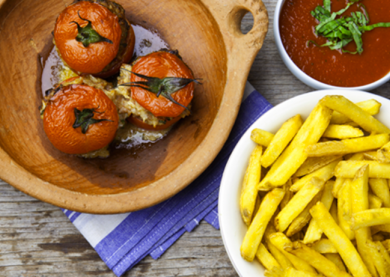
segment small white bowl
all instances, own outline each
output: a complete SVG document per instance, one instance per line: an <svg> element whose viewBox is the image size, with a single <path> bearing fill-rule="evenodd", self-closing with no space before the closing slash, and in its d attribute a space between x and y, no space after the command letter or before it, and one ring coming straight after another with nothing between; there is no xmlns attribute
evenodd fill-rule
<svg viewBox="0 0 390 277"><path fill-rule="evenodd" d="M240 247L246 232L247 228L242 219L239 210L239 200L242 181L244 176L250 155L256 145L250 138L251 131L255 128L259 128L271 132L276 132L285 121L295 115L300 114L304 120L322 97L329 95L342 95L354 102L365 101L363 100L374 99L382 103L381 112L375 117L386 125L390 127L390 100L377 95L366 92L350 90L322 90L300 95L290 99L274 107L263 115L247 130L238 143L230 156L224 171L220 187L218 208L219 210L219 219L221 234L225 248L232 263L239 276L244 277L260 277L264 276L264 268L256 261L252 262L248 262L241 257L240 252Z"/></svg>
<svg viewBox="0 0 390 277"><path fill-rule="evenodd" d="M325 83L319 81L311 77L302 71L291 59L287 53L283 45L280 35L279 23L280 13L285 0L278 0L275 10L273 27L275 40L278 51L283 61L287 67L291 72L294 75L301 81L307 85L315 89L338 89L347 90L354 89L359 90L370 91L382 85L390 80L390 72L386 75L380 79L372 83L363 86L353 87L340 87L329 85Z"/></svg>

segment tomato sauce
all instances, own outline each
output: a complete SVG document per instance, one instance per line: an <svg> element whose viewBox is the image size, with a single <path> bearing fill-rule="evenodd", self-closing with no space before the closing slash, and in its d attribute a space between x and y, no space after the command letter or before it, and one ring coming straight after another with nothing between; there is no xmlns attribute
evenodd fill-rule
<svg viewBox="0 0 390 277"><path fill-rule="evenodd" d="M323 6L323 0L286 0L282 8L280 16L280 33L283 44L288 54L296 65L308 75L317 80L330 85L345 87L352 87L365 85L378 80L386 75L390 70L390 28L376 28L371 31L366 32L362 34L363 46L363 52L361 55L357 54L342 53L341 50L331 50L327 47L318 47L312 44L308 46L307 43L310 39L321 45L327 42L326 38L316 36L314 29L318 23L315 18L309 13L319 5ZM364 0L359 2L365 6L370 19L369 25L381 22L390 22L390 0ZM334 12L345 8L348 2L343 0L339 0L331 2L331 11ZM350 17L350 13L358 10L356 3L342 15ZM350 42L344 49L355 52L356 47L354 42Z"/></svg>

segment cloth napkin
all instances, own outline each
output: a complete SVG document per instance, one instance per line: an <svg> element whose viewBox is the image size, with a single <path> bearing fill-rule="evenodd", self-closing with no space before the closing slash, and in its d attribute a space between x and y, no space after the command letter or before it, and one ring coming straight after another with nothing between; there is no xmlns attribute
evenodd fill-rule
<svg viewBox="0 0 390 277"><path fill-rule="evenodd" d="M135 212L110 215L96 215L76 212L68 210L63 210L65 214L96 251L107 265L117 276L121 276L124 272L130 269L149 254L154 259L158 258L177 240L186 232L191 232L203 219L219 230L218 211L218 200L219 188L224 168L233 149L243 134L261 115L272 107L248 82L245 89L242 105L234 126L230 135L221 151L209 167L190 185L173 197L155 206Z"/></svg>

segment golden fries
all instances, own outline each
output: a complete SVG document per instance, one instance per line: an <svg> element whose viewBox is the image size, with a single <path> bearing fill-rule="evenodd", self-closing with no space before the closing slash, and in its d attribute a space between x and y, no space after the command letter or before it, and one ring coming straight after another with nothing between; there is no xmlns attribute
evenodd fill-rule
<svg viewBox="0 0 390 277"><path fill-rule="evenodd" d="M380 208L378 209L372 209L359 212L355 213L354 212L352 216L351 227L355 230L364 227L374 226L375 225L390 224L390 208Z"/></svg>
<svg viewBox="0 0 390 277"><path fill-rule="evenodd" d="M365 112L360 108L349 100L342 96L331 95L327 96L320 100L320 103L331 109L336 111L345 115L364 129L368 132L372 132L390 134L390 129L376 119L372 116Z"/></svg>
<svg viewBox="0 0 390 277"><path fill-rule="evenodd" d="M353 127L349 125L342 125L330 124L322 136L327 138L344 139L360 137L364 136L364 133L360 129Z"/></svg>
<svg viewBox="0 0 390 277"><path fill-rule="evenodd" d="M246 225L249 226L251 222L255 206L256 200L258 194L257 185L260 181L261 169L260 161L262 152L262 146L256 146L251 155L249 160L249 164L246 171L242 187L240 199L240 209L241 215Z"/></svg>
<svg viewBox="0 0 390 277"><path fill-rule="evenodd" d="M369 174L369 178L381 178L390 179L390 164L386 164L375 161L343 161L339 162L335 169L335 175L336 177L347 178L353 178L356 173L363 165L368 164L370 169Z"/></svg>
<svg viewBox="0 0 390 277"><path fill-rule="evenodd" d="M252 139L257 136L257 141L260 145L253 151L244 180L240 202L240 209L245 223L249 226L241 247L241 256L250 262L255 258L266 268L265 275L270 277L303 276L319 276L390 277L390 223L390 129L371 116L379 113L380 103L374 100L365 101L355 104L340 96L325 96L315 107L303 124L299 115L293 117L286 121L275 135L259 129L252 131ZM265 176L260 180L260 175L266 171ZM256 214L252 220L251 212Z"/></svg>
<svg viewBox="0 0 390 277"><path fill-rule="evenodd" d="M336 248L338 252L342 258L348 268L354 276L365 277L370 277L371 275L368 271L360 256L351 242L341 229L336 223L323 204L319 202L312 208L310 212L326 235Z"/></svg>
<svg viewBox="0 0 390 277"><path fill-rule="evenodd" d="M366 112L371 115L375 115L378 114L380 109L381 105L378 101L371 99L372 100L368 100L356 103L356 105ZM334 111L331 120L331 124L343 124L348 122L351 120L346 116L336 111Z"/></svg>
<svg viewBox="0 0 390 277"><path fill-rule="evenodd" d="M358 138L342 140L340 141L331 141L314 144L307 147L305 151L309 157L316 157L334 155L345 155L345 154L361 152L370 150L377 149L385 145L389 140L389 134L380 134L376 135Z"/></svg>
<svg viewBox="0 0 390 277"><path fill-rule="evenodd" d="M313 177L309 183L308 183L296 194L293 197L284 209L282 209L275 219L275 226L277 230L281 232L285 231L290 224L305 208L309 203L319 192L323 187L325 182L317 177Z"/></svg>
<svg viewBox="0 0 390 277"><path fill-rule="evenodd" d="M245 259L249 261L253 261L259 245L261 241L266 228L269 222L276 210L284 195L284 189L274 189L265 196L255 217L253 221L249 227L248 231L245 236L243 242L241 246L241 256Z"/></svg>
<svg viewBox="0 0 390 277"><path fill-rule="evenodd" d="M296 134L301 126L302 124L302 120L299 114L286 121L275 135L271 142L267 148L261 160L262 166L266 168L270 166L279 156Z"/></svg>
<svg viewBox="0 0 390 277"><path fill-rule="evenodd" d="M287 252L291 253L300 258L308 263L316 269L323 274L327 276L342 277L350 277L350 275L345 272L341 271L335 264L326 258L316 251L308 247L304 244L297 241L285 248Z"/></svg>
<svg viewBox="0 0 390 277"><path fill-rule="evenodd" d="M275 135L267 131L259 129L253 129L251 133L251 140L260 145L267 147L270 143L272 140L274 136Z"/></svg>

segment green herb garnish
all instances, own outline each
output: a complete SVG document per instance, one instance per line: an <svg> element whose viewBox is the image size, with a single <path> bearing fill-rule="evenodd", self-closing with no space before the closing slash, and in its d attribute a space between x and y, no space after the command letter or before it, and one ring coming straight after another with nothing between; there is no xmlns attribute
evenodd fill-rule
<svg viewBox="0 0 390 277"><path fill-rule="evenodd" d="M361 11L352 12L350 17L335 18L345 12L358 1L350 1L345 8L337 12L331 13L331 4L330 0L324 0L323 6L317 6L310 14L320 22L315 28L316 35L322 36L328 39L327 43L320 45L313 41L308 41L308 45L313 44L320 47L328 47L332 50L340 50L344 53L357 54L357 53L361 54L363 50L362 34L367 31L371 31L375 28L382 27L390 27L390 23L379 23L368 25L369 21L369 16L363 4L356 4ZM351 52L344 49L345 46L352 41L354 41L356 45L356 52Z"/></svg>

